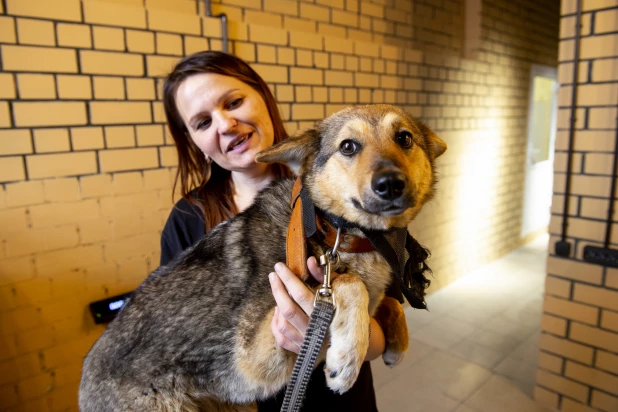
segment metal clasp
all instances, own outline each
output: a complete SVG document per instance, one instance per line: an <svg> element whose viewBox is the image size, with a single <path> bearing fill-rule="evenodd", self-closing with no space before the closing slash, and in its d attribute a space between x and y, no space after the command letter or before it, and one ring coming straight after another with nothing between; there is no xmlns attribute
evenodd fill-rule
<svg viewBox="0 0 618 412"><path fill-rule="evenodd" d="M325 268L323 285L317 291L314 300L314 307L316 304L318 299L326 299L330 298L333 307L335 304L334 294L331 285L331 271L333 263L335 268L339 265L340 259L339 253L337 251L339 244L341 232L341 228L338 228L335 244L332 250L328 249L324 254L319 257L319 264Z"/></svg>

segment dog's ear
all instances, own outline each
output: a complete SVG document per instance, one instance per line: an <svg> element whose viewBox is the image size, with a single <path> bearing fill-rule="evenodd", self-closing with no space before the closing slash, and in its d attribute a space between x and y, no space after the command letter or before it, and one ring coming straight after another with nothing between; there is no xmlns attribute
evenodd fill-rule
<svg viewBox="0 0 618 412"><path fill-rule="evenodd" d="M447 146L445 142L439 137L428 127L424 124L420 123L419 127L424 135L425 135L429 150L430 155L433 160L440 156L447 150Z"/></svg>
<svg viewBox="0 0 618 412"><path fill-rule="evenodd" d="M271 163L282 163L286 165L297 175L301 173L303 166L310 155L316 153L319 149L319 131L316 129L309 129L292 137L287 138L280 142L258 153L255 158L256 162Z"/></svg>

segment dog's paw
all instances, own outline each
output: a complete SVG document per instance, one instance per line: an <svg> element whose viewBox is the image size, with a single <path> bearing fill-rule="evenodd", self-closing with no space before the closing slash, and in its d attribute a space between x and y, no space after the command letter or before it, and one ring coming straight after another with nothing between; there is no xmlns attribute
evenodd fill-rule
<svg viewBox="0 0 618 412"><path fill-rule="evenodd" d="M393 368L398 365L404 360L406 353L407 352L400 352L389 350L387 349L383 355L382 356L384 362L388 367Z"/></svg>
<svg viewBox="0 0 618 412"><path fill-rule="evenodd" d="M353 385L357 378L364 359L358 352L353 349L346 351L332 347L327 351L326 360L326 364L324 370L328 387L335 392L340 394L349 390Z"/></svg>

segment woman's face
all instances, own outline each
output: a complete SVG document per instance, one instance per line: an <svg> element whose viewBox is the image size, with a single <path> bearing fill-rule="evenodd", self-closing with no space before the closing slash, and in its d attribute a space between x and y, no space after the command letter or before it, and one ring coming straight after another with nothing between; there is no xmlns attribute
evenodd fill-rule
<svg viewBox="0 0 618 412"><path fill-rule="evenodd" d="M176 94L176 104L179 112L193 141L202 152L223 168L231 171L242 172L257 168L254 157L260 151L271 146L274 141L273 125L266 105L260 94L247 84L235 78L217 74L207 73L190 76L181 83Z"/></svg>

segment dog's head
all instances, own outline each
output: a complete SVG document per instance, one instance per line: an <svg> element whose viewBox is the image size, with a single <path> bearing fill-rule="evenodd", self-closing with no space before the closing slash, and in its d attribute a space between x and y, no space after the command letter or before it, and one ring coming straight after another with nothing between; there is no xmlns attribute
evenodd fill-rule
<svg viewBox="0 0 618 412"><path fill-rule="evenodd" d="M433 196L435 183L434 160L446 150L446 144L425 125L396 107L388 105L368 105L348 108L331 115L314 128L291 137L259 153L256 157L256 161L271 163L279 162L288 165L302 180L311 198L317 207L367 229L385 230L395 227L405 227L418 213L423 205Z"/></svg>

